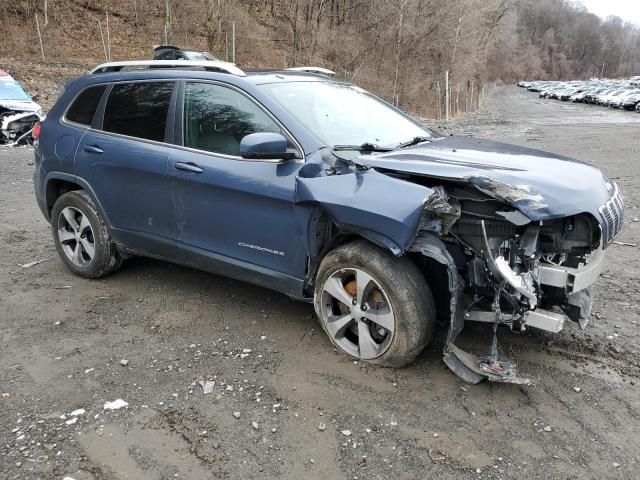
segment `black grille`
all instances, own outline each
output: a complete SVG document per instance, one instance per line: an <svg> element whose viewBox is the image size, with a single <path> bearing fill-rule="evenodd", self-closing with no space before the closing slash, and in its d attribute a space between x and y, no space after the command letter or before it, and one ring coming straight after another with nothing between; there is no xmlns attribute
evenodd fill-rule
<svg viewBox="0 0 640 480"><path fill-rule="evenodd" d="M610 200L603 205L599 210L604 220L603 231L603 235L606 243L610 243L622 228L624 216L624 201L616 184L614 193Z"/></svg>

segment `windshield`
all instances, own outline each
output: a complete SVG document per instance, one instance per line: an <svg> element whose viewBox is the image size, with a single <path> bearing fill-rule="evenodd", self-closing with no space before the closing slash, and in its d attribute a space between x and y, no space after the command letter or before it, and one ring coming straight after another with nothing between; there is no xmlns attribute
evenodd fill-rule
<svg viewBox="0 0 640 480"><path fill-rule="evenodd" d="M418 137L434 137L433 132L359 87L353 85L328 82L289 82L260 85L269 95L328 146L373 144L383 147L394 147Z"/></svg>
<svg viewBox="0 0 640 480"><path fill-rule="evenodd" d="M0 100L19 100L30 101L31 97L25 93L18 82L12 79L10 80L4 80L0 79Z"/></svg>
<svg viewBox="0 0 640 480"><path fill-rule="evenodd" d="M189 60L197 61L208 60L216 60L214 56L213 56L207 52L206 52L184 51L185 54Z"/></svg>

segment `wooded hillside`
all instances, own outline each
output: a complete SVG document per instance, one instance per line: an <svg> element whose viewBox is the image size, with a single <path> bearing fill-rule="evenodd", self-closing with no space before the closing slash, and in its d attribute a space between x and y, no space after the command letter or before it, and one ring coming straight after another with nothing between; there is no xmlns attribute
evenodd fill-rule
<svg viewBox="0 0 640 480"><path fill-rule="evenodd" d="M509 83L522 79L568 79L602 75L612 77L640 74L640 29L617 18L603 20L566 0L175 0L0 0L0 29L4 37L0 45L0 59L4 65L12 59L43 61L36 26L37 16L41 33L45 62L96 64L110 55L113 60L151 58L151 45L165 42L210 51L220 58L232 60L232 21L236 30L236 61L242 68L316 65L334 69L340 75L418 114L433 116L437 110L437 88L444 89L444 71L449 70L453 101L458 100L457 109L463 110L472 87L476 93L488 82Z"/></svg>

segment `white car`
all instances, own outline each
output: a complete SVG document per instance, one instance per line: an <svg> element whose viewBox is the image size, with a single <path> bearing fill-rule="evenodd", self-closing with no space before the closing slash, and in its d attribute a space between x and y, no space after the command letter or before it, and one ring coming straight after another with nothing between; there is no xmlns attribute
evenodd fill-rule
<svg viewBox="0 0 640 480"><path fill-rule="evenodd" d="M43 120L45 117L44 113L40 105L34 102L31 96L25 92L20 83L16 80L4 70L0 70L0 144L16 145L32 143L31 133L36 122Z"/></svg>

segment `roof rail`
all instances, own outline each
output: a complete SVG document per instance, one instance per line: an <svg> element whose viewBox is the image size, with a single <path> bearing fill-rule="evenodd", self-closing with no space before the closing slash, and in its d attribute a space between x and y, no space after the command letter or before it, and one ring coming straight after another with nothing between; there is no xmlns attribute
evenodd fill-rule
<svg viewBox="0 0 640 480"><path fill-rule="evenodd" d="M313 73L317 73L327 75L336 75L336 72L325 68L320 67L308 66L304 66L300 67L293 67L285 69L291 71L296 71Z"/></svg>
<svg viewBox="0 0 640 480"><path fill-rule="evenodd" d="M180 60L144 60L140 61L125 61L102 63L89 72L92 74L113 72L117 72L125 68L181 68L190 68L199 67L206 70L227 73L238 76L246 76L245 72L231 63L220 61L202 61Z"/></svg>

